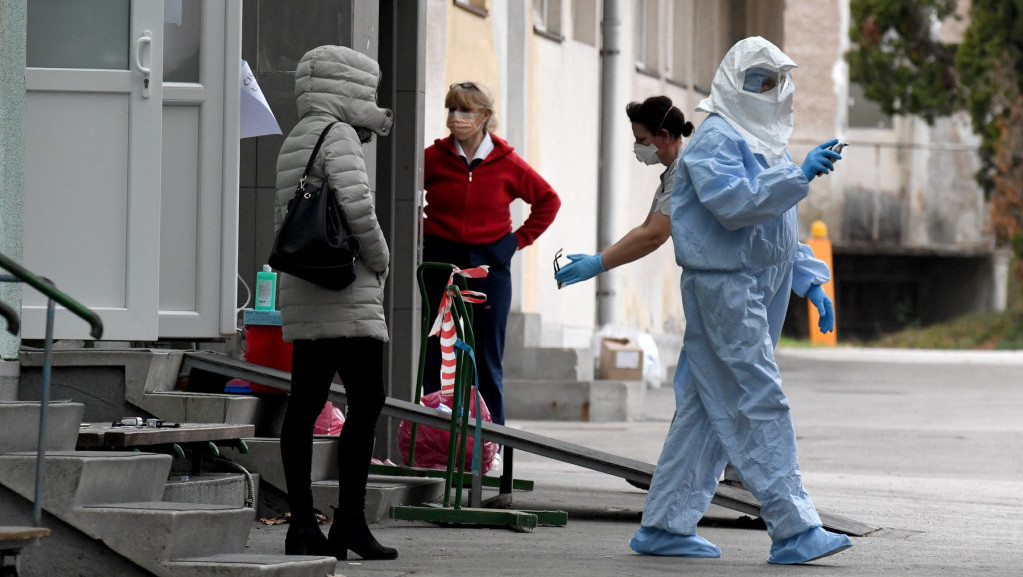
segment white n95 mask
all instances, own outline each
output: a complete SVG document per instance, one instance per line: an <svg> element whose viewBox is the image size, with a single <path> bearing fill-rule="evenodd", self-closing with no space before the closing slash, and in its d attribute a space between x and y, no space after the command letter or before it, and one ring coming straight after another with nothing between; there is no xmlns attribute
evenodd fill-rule
<svg viewBox="0 0 1023 577"><path fill-rule="evenodd" d="M657 154L658 150L654 144L645 145L638 143L634 143L634 152L638 161L647 165L653 165L658 164L660 160Z"/></svg>

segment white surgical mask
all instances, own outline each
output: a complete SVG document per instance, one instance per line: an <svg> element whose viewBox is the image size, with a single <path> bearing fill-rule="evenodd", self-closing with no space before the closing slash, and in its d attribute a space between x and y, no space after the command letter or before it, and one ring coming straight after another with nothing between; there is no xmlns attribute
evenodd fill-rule
<svg viewBox="0 0 1023 577"><path fill-rule="evenodd" d="M656 146L652 144L645 145L638 143L634 143L634 152L638 161L647 165L654 165L660 163L660 160L658 156L658 150Z"/></svg>

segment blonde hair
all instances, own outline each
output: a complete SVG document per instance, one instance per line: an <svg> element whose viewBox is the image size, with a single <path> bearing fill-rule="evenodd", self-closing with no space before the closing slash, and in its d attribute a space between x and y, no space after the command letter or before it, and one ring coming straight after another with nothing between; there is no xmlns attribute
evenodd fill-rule
<svg viewBox="0 0 1023 577"><path fill-rule="evenodd" d="M490 114L483 128L486 132L492 131L497 127L496 113L494 107L494 101L488 88L483 83L472 81L451 84L443 105L449 110L456 109L485 110Z"/></svg>

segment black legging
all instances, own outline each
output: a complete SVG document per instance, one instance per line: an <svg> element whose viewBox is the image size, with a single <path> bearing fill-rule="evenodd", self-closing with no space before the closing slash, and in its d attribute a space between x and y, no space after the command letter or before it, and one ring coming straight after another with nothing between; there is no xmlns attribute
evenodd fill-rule
<svg viewBox="0 0 1023 577"><path fill-rule="evenodd" d="M383 379L384 369L384 342L371 338L358 337L308 340L295 340L292 361L292 388L281 433L281 453L293 521L306 522L313 517L313 501L311 487L312 444L315 421L324 407L335 371L340 377L347 393L348 410L338 444L339 498L338 513L358 513L364 511L368 473L374 444L376 424L386 398Z"/></svg>

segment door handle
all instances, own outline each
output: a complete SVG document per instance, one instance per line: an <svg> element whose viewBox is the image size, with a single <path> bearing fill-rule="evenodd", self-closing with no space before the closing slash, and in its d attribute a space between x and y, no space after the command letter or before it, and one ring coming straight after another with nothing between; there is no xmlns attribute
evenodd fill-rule
<svg viewBox="0 0 1023 577"><path fill-rule="evenodd" d="M142 60L142 55L143 47L146 46L150 47L149 53L151 58L152 35L150 30L145 30L135 42L134 59L135 68L143 75L143 83L142 98L150 98L150 90L151 68L143 65Z"/></svg>

